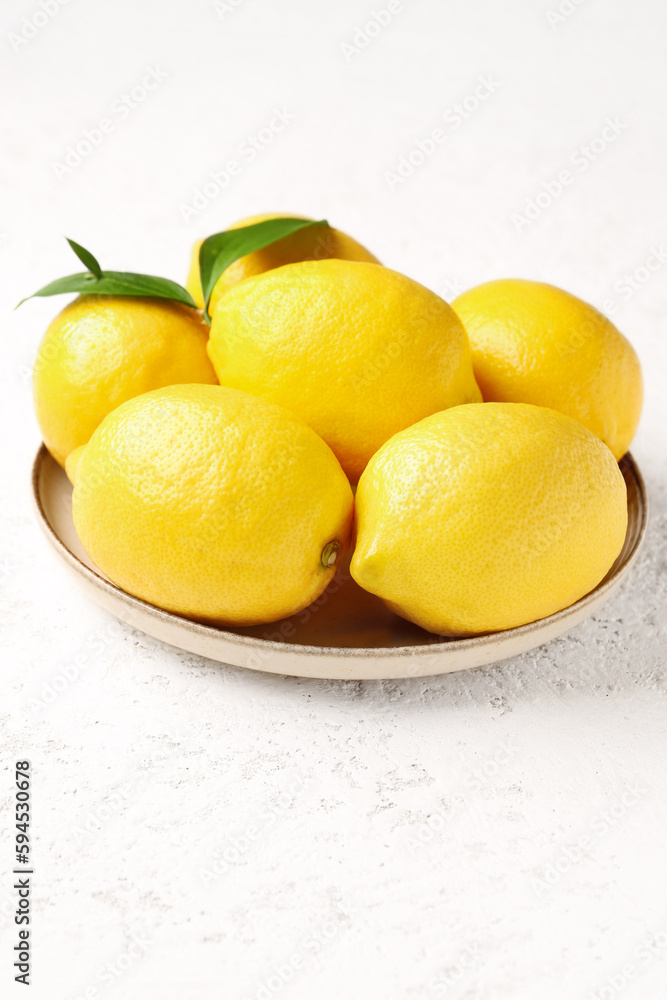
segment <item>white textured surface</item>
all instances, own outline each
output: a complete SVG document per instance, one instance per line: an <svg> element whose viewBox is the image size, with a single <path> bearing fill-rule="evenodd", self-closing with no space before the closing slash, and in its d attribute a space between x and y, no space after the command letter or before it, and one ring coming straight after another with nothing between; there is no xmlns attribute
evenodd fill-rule
<svg viewBox="0 0 667 1000"><path fill-rule="evenodd" d="M666 240L665 6L654 0L586 0L556 25L547 19L557 0L456 3L409 0L365 50L346 56L340 46L384 3L231 0L226 4L164 0L68 3L17 52L8 36L40 8L34 0L7 0L0 15L3 54L1 233L3 331L0 592L3 640L2 870L13 863L9 823L14 759L28 755L34 769L34 983L30 995L41 1000L220 997L224 1000L449 997L461 1000L663 999L667 986L667 776L665 419L667 263L628 296L615 285ZM602 306L615 299L614 319L636 344L647 372L646 414L633 450L647 479L653 512L649 541L633 579L604 610L561 641L502 665L428 681L347 684L292 680L229 669L176 652L116 623L82 597L35 528L28 505L29 466L38 442L27 375L35 347L58 301L31 302L12 315L15 300L73 267L64 233L91 247L105 265L182 277L193 238L262 209L326 216L395 266L446 294L491 277L514 275L551 280ZM189 226L178 211L208 175L236 157L242 170ZM12 982L11 876L4 873L0 893L0 980L3 997L23 994ZM105 116L115 127L72 173L58 181L51 165ZM447 137L425 164L392 190L385 174L440 125ZM518 231L511 217L566 167L573 181L531 224ZM283 107L295 118L250 162L239 148ZM113 105L155 65L168 77L124 118ZM585 171L570 159L604 129L608 117L626 126ZM458 128L445 112L474 92L480 77L493 78L493 92Z"/></svg>

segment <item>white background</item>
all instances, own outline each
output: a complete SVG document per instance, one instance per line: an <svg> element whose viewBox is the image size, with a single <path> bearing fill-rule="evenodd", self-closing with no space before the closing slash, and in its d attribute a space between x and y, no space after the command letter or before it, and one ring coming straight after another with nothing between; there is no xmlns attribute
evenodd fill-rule
<svg viewBox="0 0 667 1000"><path fill-rule="evenodd" d="M214 997L220 1000L451 997L461 1000L664 999L667 986L667 681L665 675L665 390L667 262L629 296L621 284L667 239L665 69L667 10L658 0L583 0L557 22L557 0L408 1L364 48L343 49L386 0L237 0L217 9L209 0L70 0L24 44L12 39L40 9L36 0L5 0L0 17L2 60L0 262L3 326L1 539L3 816L0 869L12 866L12 761L29 756L34 770L34 983L30 996L39 1000ZM565 638L499 666L441 678L384 683L313 682L245 672L178 652L114 622L80 593L37 530L29 505L29 468L40 438L32 413L29 370L40 336L62 300L33 301L12 314L17 299L78 266L62 238L68 234L94 251L104 266L184 278L192 240L263 210L321 216L357 237L382 259L445 295L492 277L515 276L552 281L607 309L639 350L646 374L646 410L633 450L651 491L652 523L642 560L619 596ZM24 995L12 981L12 882L8 871L0 888L0 979L3 996ZM243 168L187 225L181 207L232 158ZM447 138L406 181L391 185L386 175L438 126ZM114 129L66 175L54 167L104 117ZM239 151L248 138L269 125L276 108L294 117L251 161ZM565 168L573 181L525 226L515 218ZM128 114L113 110L153 67L167 77ZM481 77L494 80L493 93L456 127L445 113L473 95ZM576 164L610 117L623 125L617 138L580 168ZM79 676L48 704L53 681L77 663Z"/></svg>

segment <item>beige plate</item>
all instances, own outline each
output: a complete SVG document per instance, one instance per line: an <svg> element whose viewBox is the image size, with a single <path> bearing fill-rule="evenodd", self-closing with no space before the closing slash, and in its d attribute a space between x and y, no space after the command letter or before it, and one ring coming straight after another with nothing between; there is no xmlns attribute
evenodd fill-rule
<svg viewBox="0 0 667 1000"><path fill-rule="evenodd" d="M49 541L95 600L121 620L168 644L227 664L297 676L339 679L372 679L426 676L489 664L535 648L568 631L601 606L619 586L636 557L646 530L647 503L643 479L630 454L620 464L627 485L629 522L624 548L608 574L595 590L565 610L531 624L501 632L469 639L443 640L392 614L378 599L358 588L344 567L325 594L307 610L284 621L260 627L226 629L204 625L160 609L131 596L111 583L88 559L76 535L71 514L71 487L64 473L42 445L33 467L33 489L37 518Z"/></svg>

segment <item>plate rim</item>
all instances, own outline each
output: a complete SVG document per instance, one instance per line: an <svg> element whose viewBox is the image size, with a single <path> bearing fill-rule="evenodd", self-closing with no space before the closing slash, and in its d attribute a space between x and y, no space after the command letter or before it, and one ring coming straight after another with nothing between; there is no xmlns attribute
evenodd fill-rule
<svg viewBox="0 0 667 1000"><path fill-rule="evenodd" d="M644 479L635 460L629 451L618 461L628 465L636 482L641 500L641 522L634 542L625 560L614 573L573 604L541 619L513 628L460 639L454 638L411 646L360 647L318 646L285 642L242 635L219 626L205 624L163 609L130 594L87 566L72 552L56 533L46 515L40 494L40 476L43 464L48 455L55 461L42 441L33 462L31 478L32 500L37 521L51 544L68 565L91 584L111 597L156 619L185 629L197 635L210 638L221 637L240 648L284 653L288 652L296 656L318 656L342 658L374 658L380 653L389 658L432 656L458 650L474 649L522 636L556 623L560 620L586 608L588 604L596 603L619 584L619 575L625 575L635 561L645 539L649 517L648 497Z"/></svg>

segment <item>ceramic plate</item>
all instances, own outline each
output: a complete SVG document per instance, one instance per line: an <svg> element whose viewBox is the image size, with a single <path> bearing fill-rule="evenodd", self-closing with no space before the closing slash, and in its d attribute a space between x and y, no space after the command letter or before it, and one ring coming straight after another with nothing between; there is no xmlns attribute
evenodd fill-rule
<svg viewBox="0 0 667 1000"><path fill-rule="evenodd" d="M604 580L589 594L565 610L525 626L473 638L447 640L431 634L389 612L380 600L357 587L345 566L317 602L291 618L269 625L244 628L222 628L201 624L160 609L130 595L111 583L89 560L79 542L72 521L71 487L64 472L42 445L33 466L33 491L37 518L52 546L77 576L92 598L121 620L168 644L221 662L247 668L297 676L338 679L374 679L427 676L489 664L535 648L568 631L601 606L613 594L628 573L643 540L648 515L644 483L636 465L629 453L620 463L628 491L628 528L623 550Z"/></svg>

